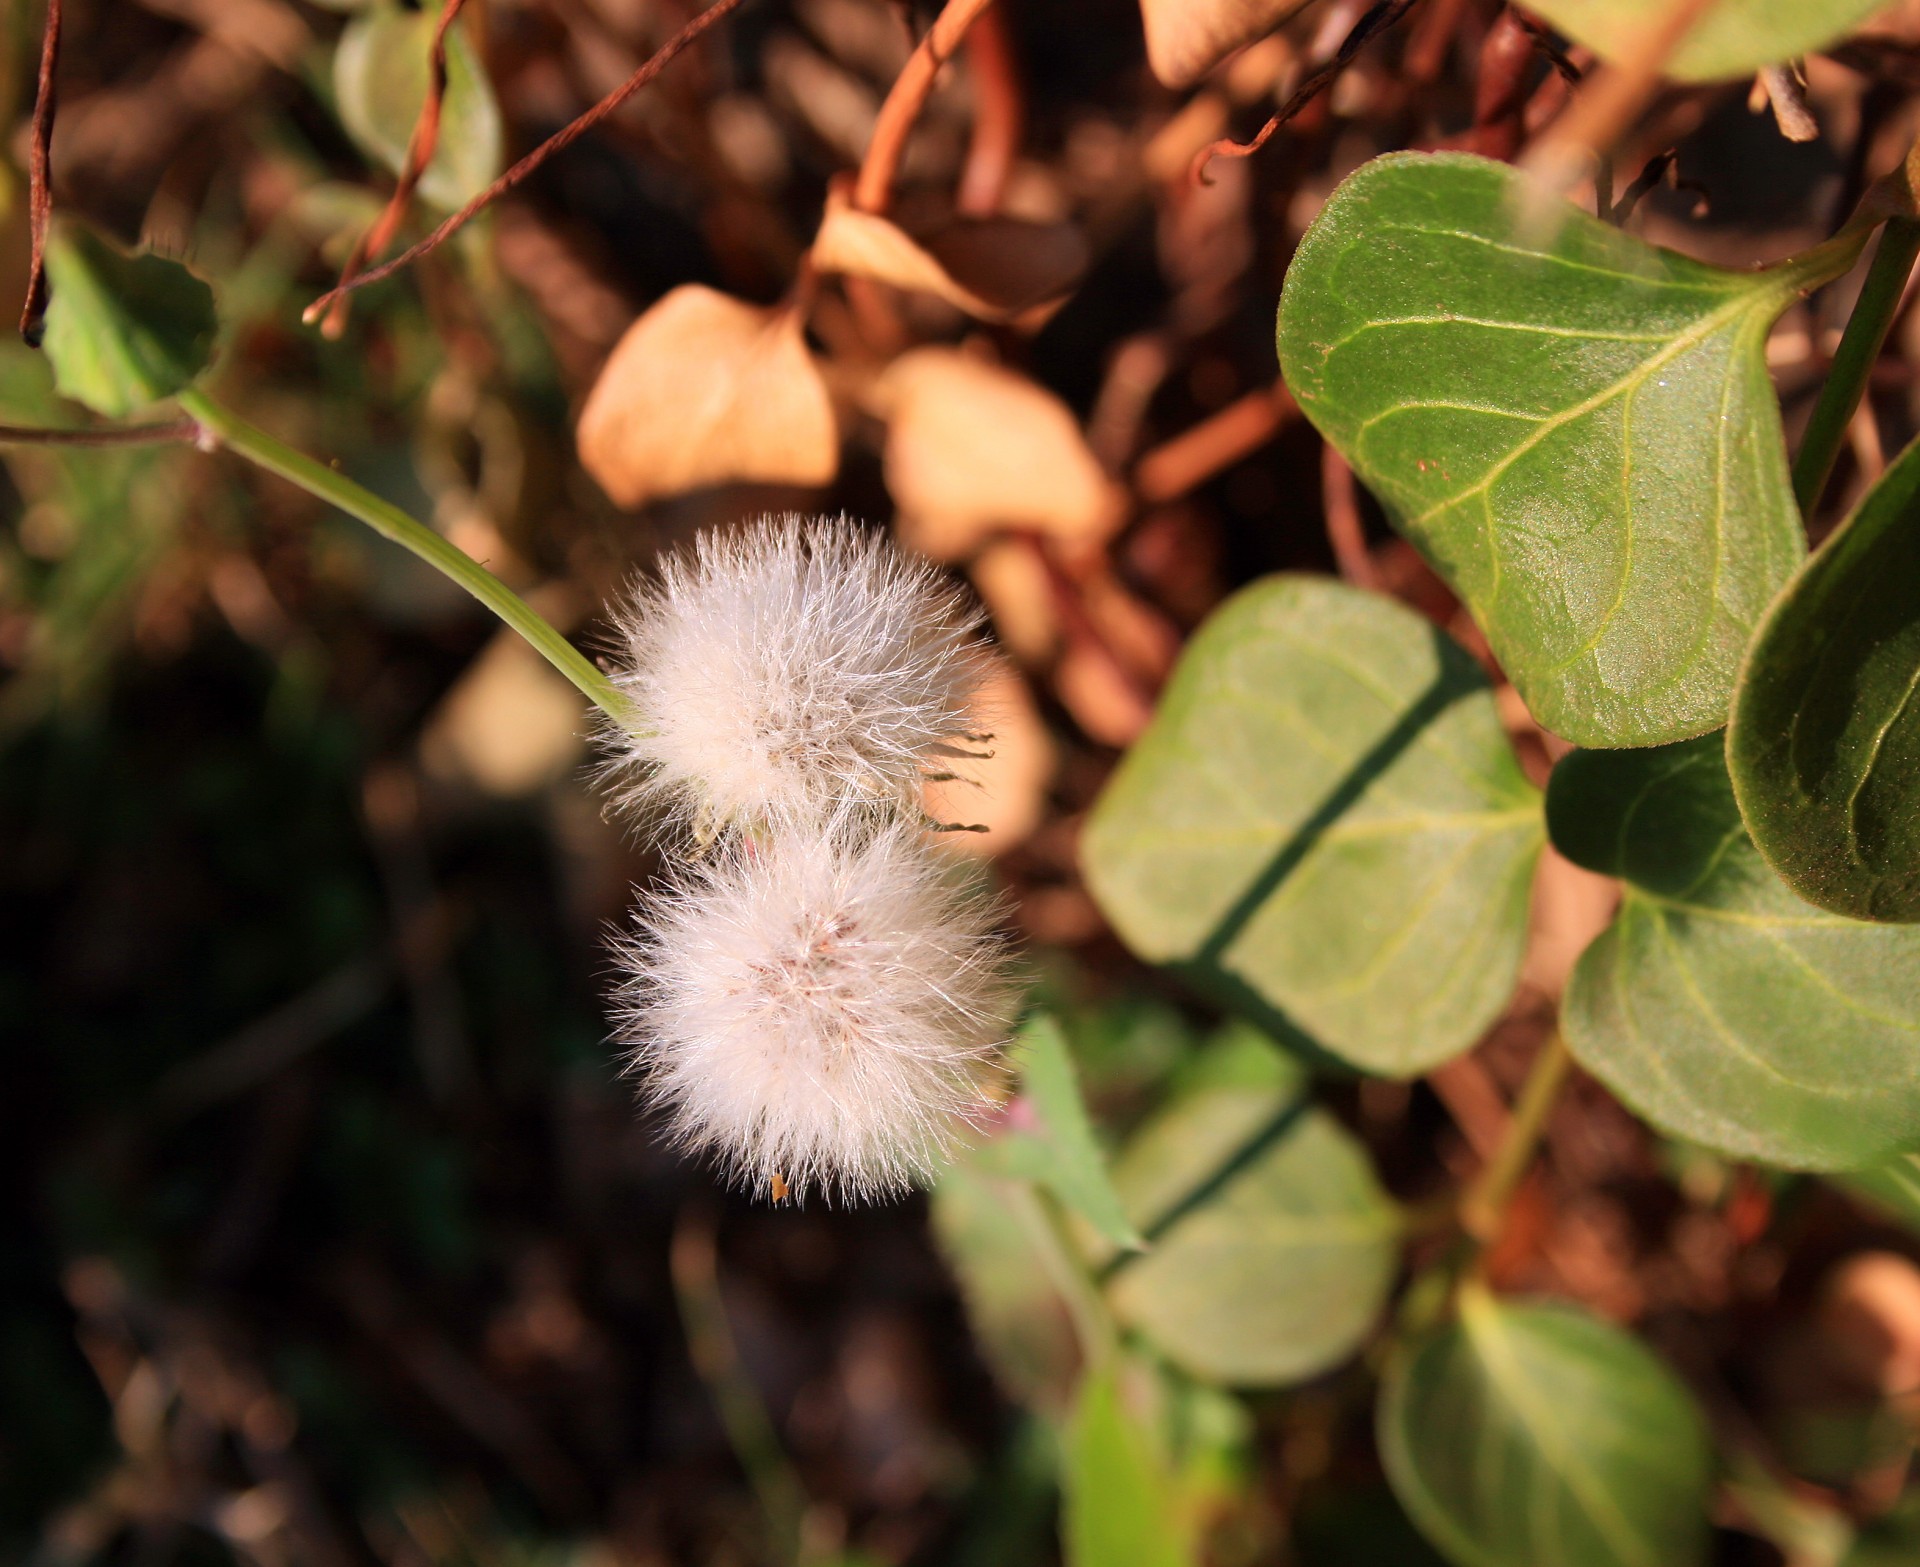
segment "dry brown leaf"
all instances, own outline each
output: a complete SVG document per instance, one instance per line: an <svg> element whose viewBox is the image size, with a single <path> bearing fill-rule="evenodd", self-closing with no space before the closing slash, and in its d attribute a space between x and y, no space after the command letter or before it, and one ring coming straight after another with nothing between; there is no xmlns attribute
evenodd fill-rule
<svg viewBox="0 0 1920 1567"><path fill-rule="evenodd" d="M1831 1272L1824 1287L1818 1317L1834 1367L1862 1386L1885 1394L1909 1393L1920 1387L1920 1268L1904 1256L1883 1250L1855 1253Z"/></svg>
<svg viewBox="0 0 1920 1567"><path fill-rule="evenodd" d="M1001 666L974 700L975 722L992 737L984 745L990 757L956 766L963 779L929 783L924 790L925 811L936 822L986 826L985 833L955 832L941 835L941 845L968 854L997 857L1024 841L1040 823L1057 763L1057 752L1025 680L1012 668Z"/></svg>
<svg viewBox="0 0 1920 1567"><path fill-rule="evenodd" d="M1061 400L1024 376L952 349L931 346L906 353L889 367L873 390L875 409L888 425L883 461L887 483L901 513L899 530L904 543L938 560L966 559L998 528L1032 529L1052 536L1071 549L1095 547L1113 534L1123 517L1124 500L1090 450L1070 410Z"/></svg>
<svg viewBox="0 0 1920 1567"><path fill-rule="evenodd" d="M1072 224L1034 222L1012 217L953 218L913 235L889 218L853 209L843 191L830 192L824 219L811 251L814 263L820 270L870 278L904 289L929 293L982 320L1003 321L1063 298L1078 281L1089 261L1085 237Z"/></svg>
<svg viewBox="0 0 1920 1567"><path fill-rule="evenodd" d="M976 591L985 604L1000 645L1029 668L1043 664L1054 656L1060 637L1060 625L1046 565L1029 543L1014 538L989 542L971 561L968 571Z"/></svg>
<svg viewBox="0 0 1920 1567"><path fill-rule="evenodd" d="M629 327L609 358L582 411L577 434L580 461L612 499L625 508L719 483L751 482L824 486L838 471L839 438L832 403L818 367L806 346L798 313L785 308L763 309L696 284L673 289Z"/></svg>
<svg viewBox="0 0 1920 1567"><path fill-rule="evenodd" d="M1274 31L1304 7L1308 0L1141 0L1149 64L1156 78L1175 89L1190 86L1233 51Z"/></svg>
<svg viewBox="0 0 1920 1567"><path fill-rule="evenodd" d="M510 798L532 794L563 777L580 759L587 722L584 703L578 692L515 632L502 629L465 672L430 717L422 736L422 760L436 777L470 784L489 794Z"/></svg>
<svg viewBox="0 0 1920 1567"><path fill-rule="evenodd" d="M1091 642L1078 640L1066 649L1053 671L1053 687L1058 698L1087 736L1099 743L1121 749L1131 745L1145 729L1152 716L1152 706L1107 653Z"/></svg>

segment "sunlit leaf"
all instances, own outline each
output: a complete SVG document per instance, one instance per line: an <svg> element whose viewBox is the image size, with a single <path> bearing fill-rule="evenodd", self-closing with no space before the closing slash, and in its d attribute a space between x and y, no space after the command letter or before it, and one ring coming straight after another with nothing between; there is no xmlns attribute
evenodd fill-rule
<svg viewBox="0 0 1920 1567"><path fill-rule="evenodd" d="M1096 1141L1081 1097L1074 1066L1061 1029L1052 1017L1042 1012L1026 1023L1014 1051L1021 1084L1008 1129L980 1150L979 1159L987 1169L1040 1183L1081 1216L1111 1245L1132 1248L1141 1243L1108 1176L1105 1159Z"/></svg>
<svg viewBox="0 0 1920 1567"><path fill-rule="evenodd" d="M1376 1318L1396 1268L1400 1215L1377 1182L1364 1150L1333 1119L1310 1105L1299 1073L1268 1044L1251 1049L1244 1033L1214 1048L1212 1069L1135 1135L1118 1162L1114 1179L1150 1250L1115 1263L1108 1292L1115 1311L1176 1364L1198 1377L1235 1385L1273 1385L1312 1376L1352 1354Z"/></svg>
<svg viewBox="0 0 1920 1567"><path fill-rule="evenodd" d="M1791 60L1835 42L1884 6L1885 0L1718 0L1705 8L1664 65L1666 74L1688 82L1748 77L1759 67ZM1671 11L1672 0L1537 0L1530 9L1605 59L1618 59Z"/></svg>
<svg viewBox="0 0 1920 1567"><path fill-rule="evenodd" d="M1920 448L1909 447L1781 594L1763 622L1742 672L1727 743L1729 767L1747 827L1762 855L1799 894L1820 906L1859 919L1920 922L1920 590Z"/></svg>
<svg viewBox="0 0 1920 1567"><path fill-rule="evenodd" d="M1837 1177L1838 1184L1914 1230L1920 1231L1920 1155L1901 1154L1883 1163L1847 1172Z"/></svg>
<svg viewBox="0 0 1920 1567"><path fill-rule="evenodd" d="M1689 1392L1649 1351L1627 1335L1572 1306L1499 1303L1479 1287L1462 1289L1458 1321L1395 1355L1383 1383L1379 1419L1379 1447L1393 1488L1420 1527L1458 1567L1691 1567L1706 1560L1711 1465L1705 1424Z"/></svg>
<svg viewBox="0 0 1920 1567"><path fill-rule="evenodd" d="M1222 606L1187 647L1155 718L1100 799L1082 841L1089 888L1124 939L1148 960L1179 965L1198 984L1254 1016L1283 1039L1328 1052L1372 1072L1411 1076L1469 1047L1510 998L1525 938L1527 892L1542 839L1538 796L1517 767L1480 668L1449 638L1400 604L1325 579L1284 575L1256 584Z"/></svg>
<svg viewBox="0 0 1920 1567"><path fill-rule="evenodd" d="M1307 413L1474 612L1508 675L1544 725L1582 745L1651 746L1723 726L1739 661L1766 606L1805 553L1764 346L1771 323L1802 290L1844 268L1858 251L1851 239L1765 271L1725 272L1656 248L1563 204L1522 234L1522 176L1507 166L1464 155L1395 154L1370 162L1337 190L1306 235L1289 269L1279 317L1279 347L1287 383Z"/></svg>
<svg viewBox="0 0 1920 1567"><path fill-rule="evenodd" d="M1577 963L1563 1007L1565 1035L1581 1063L1656 1126L1721 1151L1792 1167L1832 1169L1864 1166L1920 1145L1920 928L1852 921L1806 904L1772 873L1748 839L1736 806L1719 735L1643 752L1574 752L1556 767L1547 802L1554 844L1573 861L1626 881L1619 916Z"/></svg>
<svg viewBox="0 0 1920 1567"><path fill-rule="evenodd" d="M1176 1514L1174 1489L1146 1434L1124 1406L1112 1372L1103 1370L1090 1375L1083 1385L1068 1429L1064 1476L1064 1554L1066 1567L1181 1567L1194 1559Z"/></svg>
<svg viewBox="0 0 1920 1567"><path fill-rule="evenodd" d="M45 259L51 294L42 345L60 392L103 415L122 418L175 393L193 381L210 360L217 326L212 289L179 263L151 253L128 255L83 226L61 223L50 236Z"/></svg>
<svg viewBox="0 0 1920 1567"><path fill-rule="evenodd" d="M342 33L334 58L334 87L341 121L357 144L396 175L401 171L430 80L430 55L440 7L413 9L379 3L355 18ZM481 62L460 21L447 34L447 82L435 152L417 186L422 198L445 210L460 207L487 186L501 170L504 143L500 113Z"/></svg>

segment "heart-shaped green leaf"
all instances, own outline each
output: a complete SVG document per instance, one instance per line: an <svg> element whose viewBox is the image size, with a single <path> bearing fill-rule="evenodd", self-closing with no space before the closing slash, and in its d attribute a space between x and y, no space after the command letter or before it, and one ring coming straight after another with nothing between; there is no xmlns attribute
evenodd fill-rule
<svg viewBox="0 0 1920 1567"><path fill-rule="evenodd" d="M1459 1567L1689 1567L1706 1559L1711 1454L1704 1421L1687 1389L1637 1341L1578 1309L1563 1305L1507 1305L1471 1284L1461 1291L1459 1321L1396 1354L1383 1381L1378 1427L1381 1454L1394 1490L1423 1532Z"/></svg>
<svg viewBox="0 0 1920 1567"><path fill-rule="evenodd" d="M1654 248L1565 204L1523 232L1524 177L1508 166L1464 155L1395 154L1371 161L1337 189L1304 238L1289 269L1279 314L1279 350L1287 383L1307 413L1474 612L1501 663L1541 723L1584 746L1646 746L1702 733L1725 724L1739 660L1765 607L1805 554L1763 342L1772 322L1797 292L1845 267L1860 249L1855 235L1767 271L1733 274Z"/></svg>
<svg viewBox="0 0 1920 1567"><path fill-rule="evenodd" d="M1890 467L1852 515L1788 584L1765 618L1743 668L1727 742L1728 762L1742 813L1760 853L1801 896L1827 909L1861 919L1920 922L1920 443L1915 443Z"/></svg>
<svg viewBox="0 0 1920 1567"><path fill-rule="evenodd" d="M1679 80L1706 81L1747 77L1762 66L1785 62L1832 44L1885 5L1883 0L1719 0L1705 9L1664 64L1665 73ZM1536 0L1529 8L1575 41L1590 47L1604 59L1617 59L1672 13L1674 0Z"/></svg>
<svg viewBox="0 0 1920 1567"><path fill-rule="evenodd" d="M1542 838L1537 794L1518 768L1480 668L1444 634L1396 602L1317 577L1279 576L1249 587L1217 611L1188 646L1151 726L1129 754L1095 810L1083 840L1083 864L1092 892L1125 941L1148 960L1179 965L1197 984L1252 1015L1280 1038L1382 1074L1414 1075L1469 1047L1509 999L1524 943L1529 885Z"/></svg>
<svg viewBox="0 0 1920 1567"><path fill-rule="evenodd" d="M105 416L125 417L184 388L204 369L212 355L217 323L210 287L177 262L149 253L127 255L85 227L63 223L54 229L45 254L51 296L42 343L59 392Z"/></svg>
<svg viewBox="0 0 1920 1567"><path fill-rule="evenodd" d="M1150 1249L1114 1263L1108 1291L1114 1310L1178 1366L1203 1379L1238 1385L1272 1385L1304 1378L1336 1364L1355 1349L1379 1313L1395 1269L1401 1221L1360 1147L1338 1124L1303 1097L1299 1076L1269 1044L1252 1051L1244 1033L1213 1047L1213 1069L1137 1134L1117 1163L1114 1182Z"/></svg>
<svg viewBox="0 0 1920 1567"><path fill-rule="evenodd" d="M429 87L432 40L438 21L438 7L410 10L382 2L356 17L342 33L334 58L334 85L340 119L358 146L397 175L403 169L410 140ZM441 209L456 209L483 190L500 171L504 145L500 113L482 65L460 22L447 33L447 81L436 148L418 184L420 196Z"/></svg>
<svg viewBox="0 0 1920 1567"><path fill-rule="evenodd" d="M1855 1169L1920 1146L1920 928L1856 922L1807 905L1771 872L1748 838L1734 799L1719 736L1635 752L1576 752L1559 762L1548 793L1548 822L1556 846L1577 863L1627 881L1616 922L1579 958L1562 1008L1566 1038L1582 1064L1649 1120L1671 1133L1731 1154L1804 1169Z"/></svg>

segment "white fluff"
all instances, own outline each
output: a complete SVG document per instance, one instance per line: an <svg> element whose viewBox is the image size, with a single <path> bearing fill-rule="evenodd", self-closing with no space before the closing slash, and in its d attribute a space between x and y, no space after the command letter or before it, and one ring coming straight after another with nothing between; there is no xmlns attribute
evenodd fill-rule
<svg viewBox="0 0 1920 1567"><path fill-rule="evenodd" d="M617 622L622 648L613 679L635 707L634 729L607 731L618 803L650 812L665 809L709 836L727 827L818 820L849 804L905 804L916 798L923 776L966 754L970 699L989 668L977 610L933 567L900 554L884 536L865 533L850 521L789 515L698 537L691 555L666 560L655 584L638 592Z"/></svg>
<svg viewBox="0 0 1920 1567"><path fill-rule="evenodd" d="M622 996L624 1035L649 1097L664 1110L681 1144L716 1157L736 1180L777 1196L782 1180L797 1198L816 1188L845 1201L887 1196L930 1178L944 1154L993 1101L1014 994L992 899L958 886L916 828L898 819L876 830L844 820L816 829L739 838L703 864L690 865L642 914L639 934L620 951L632 974Z"/></svg>

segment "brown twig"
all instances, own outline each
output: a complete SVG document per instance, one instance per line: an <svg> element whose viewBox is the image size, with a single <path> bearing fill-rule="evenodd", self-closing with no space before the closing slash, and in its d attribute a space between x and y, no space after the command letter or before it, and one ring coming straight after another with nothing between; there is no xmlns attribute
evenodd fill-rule
<svg viewBox="0 0 1920 1567"><path fill-rule="evenodd" d="M1656 187L1677 161L1677 151L1670 149L1652 157L1612 206L1609 212L1601 214L1605 220L1618 225L1624 225L1640 201Z"/></svg>
<svg viewBox="0 0 1920 1567"><path fill-rule="evenodd" d="M882 214L888 209L909 134L929 96L940 69L956 52L970 27L989 6L992 0L949 0L900 72L881 107L853 190L852 203L857 210Z"/></svg>
<svg viewBox="0 0 1920 1567"><path fill-rule="evenodd" d="M989 5L968 33L966 44L974 101L974 119L971 137L956 196L956 209L963 214L988 217L999 209L1023 136L1025 121L1024 92L1003 12Z"/></svg>
<svg viewBox="0 0 1920 1567"><path fill-rule="evenodd" d="M44 257L53 204L51 189L51 147L57 105L56 74L62 27L62 0L47 0L47 5L35 103L31 123L29 151L29 215L31 250L29 279L20 322L20 335L30 346L39 347L43 333L47 296Z"/></svg>
<svg viewBox="0 0 1920 1567"><path fill-rule="evenodd" d="M349 299L343 291L371 258L385 249L403 221L416 188L437 149L444 99L448 87L447 35L467 0L446 0L430 45L428 88L408 144L399 179L383 212L358 240L342 268L335 301L322 324L322 335L336 340L345 328Z"/></svg>
<svg viewBox="0 0 1920 1567"><path fill-rule="evenodd" d="M147 444L192 443L200 438L200 426L191 419L158 424L71 430L0 424L0 445L17 445L63 447L108 447Z"/></svg>
<svg viewBox="0 0 1920 1567"><path fill-rule="evenodd" d="M694 18L665 43L618 88L530 152L423 239L394 258L336 286L307 307L302 319L310 324L324 316L341 296L388 277L433 251L479 213L524 180L546 162L619 109L631 97L654 80L667 65L710 28L739 7L745 0L715 0L714 4Z"/></svg>
<svg viewBox="0 0 1920 1567"><path fill-rule="evenodd" d="M1358 587L1372 589L1379 587L1379 577L1367 544L1352 469L1331 442L1322 445L1322 477L1323 509L1328 539L1341 577Z"/></svg>
<svg viewBox="0 0 1920 1567"><path fill-rule="evenodd" d="M1483 156L1505 160L1513 158L1524 139L1524 114L1528 99L1530 70L1539 51L1536 32L1509 7L1502 11L1486 35L1479 54L1474 107L1474 126L1467 139L1467 147Z"/></svg>
<svg viewBox="0 0 1920 1567"><path fill-rule="evenodd" d="M1266 443L1298 412L1298 405L1285 386L1278 384L1250 392L1145 454L1133 470L1133 491L1147 505L1161 504L1185 494Z"/></svg>
<svg viewBox="0 0 1920 1567"><path fill-rule="evenodd" d="M1197 183L1210 184L1205 167L1215 157L1248 157L1259 151L1271 136L1322 93L1342 74L1370 38L1400 21L1419 0L1379 0L1357 20L1331 59L1313 72L1249 142L1238 143L1227 137L1211 143L1196 154L1191 167L1191 178Z"/></svg>

